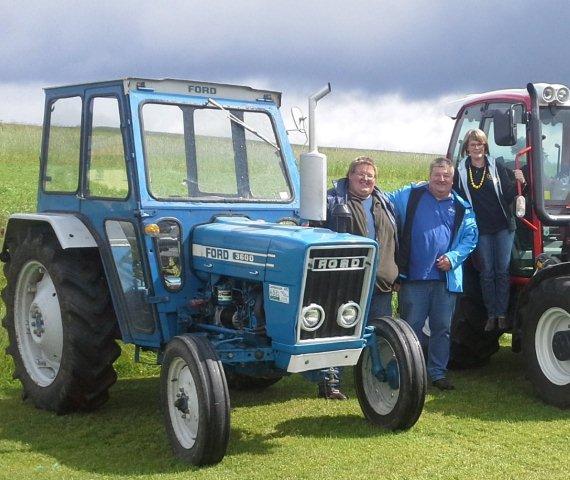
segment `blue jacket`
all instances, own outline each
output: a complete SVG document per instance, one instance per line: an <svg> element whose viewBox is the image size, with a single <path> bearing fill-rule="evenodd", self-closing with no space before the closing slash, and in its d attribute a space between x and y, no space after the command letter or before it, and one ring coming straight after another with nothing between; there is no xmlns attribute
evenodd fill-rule
<svg viewBox="0 0 570 480"><path fill-rule="evenodd" d="M451 264L451 269L446 273L447 289L451 292L462 292L463 275L462 272L462 264L474 249L477 243L478 237L478 231L473 210L470 204L458 195L455 191L451 191L455 200L464 210L461 222L459 226L455 226L450 250L444 254L449 260ZM406 223L406 217L410 196L413 190L422 189L427 189L426 183L418 185L412 184L395 191L387 194L395 207L399 235L401 236L405 229ZM405 272L400 271L400 277L405 281L406 276ZM399 244L402 246L402 239ZM409 258L404 260L409 262Z"/></svg>

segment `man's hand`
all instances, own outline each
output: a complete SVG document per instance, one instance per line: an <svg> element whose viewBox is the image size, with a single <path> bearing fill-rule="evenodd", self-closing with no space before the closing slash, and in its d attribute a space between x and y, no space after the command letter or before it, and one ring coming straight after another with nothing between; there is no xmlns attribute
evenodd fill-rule
<svg viewBox="0 0 570 480"><path fill-rule="evenodd" d="M436 261L436 267L441 270L445 272L449 271L451 268L451 263L448 258L444 255L441 255Z"/></svg>

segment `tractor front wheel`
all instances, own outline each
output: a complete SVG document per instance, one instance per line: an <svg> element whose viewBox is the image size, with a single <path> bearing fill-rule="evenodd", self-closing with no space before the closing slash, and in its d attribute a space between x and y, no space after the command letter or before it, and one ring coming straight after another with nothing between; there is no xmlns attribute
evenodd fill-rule
<svg viewBox="0 0 570 480"><path fill-rule="evenodd" d="M570 407L570 276L547 278L530 291L527 305L523 311L523 351L526 362L527 375L539 397L547 403L562 408Z"/></svg>
<svg viewBox="0 0 570 480"><path fill-rule="evenodd" d="M230 406L228 389L222 365L215 351L207 338L195 335L182 335L174 338L167 344L161 371L161 401L168 438L175 454L182 460L198 466L218 463L224 457L229 439L230 427Z"/></svg>
<svg viewBox="0 0 570 480"><path fill-rule="evenodd" d="M425 362L419 341L409 325L401 320L388 317L384 317L369 322L375 329L375 344L364 349L355 368L355 386L358 399L364 414L371 423L390 430L402 430L411 428L417 421L422 411L426 395L427 379ZM383 366L380 371L375 372L374 364ZM378 355L378 361L374 360L373 355Z"/></svg>

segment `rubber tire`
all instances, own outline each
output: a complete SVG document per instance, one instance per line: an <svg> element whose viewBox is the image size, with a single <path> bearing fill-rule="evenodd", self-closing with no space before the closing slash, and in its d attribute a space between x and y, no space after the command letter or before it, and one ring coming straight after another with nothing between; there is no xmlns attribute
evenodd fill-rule
<svg viewBox="0 0 570 480"><path fill-rule="evenodd" d="M225 368L225 375L229 389L234 390L241 391L262 390L267 388L281 380L284 377L254 377L234 372L227 368Z"/></svg>
<svg viewBox="0 0 570 480"><path fill-rule="evenodd" d="M394 353L399 373L399 391L397 400L390 410L385 413L376 411L373 400L369 398L365 386L365 377L373 375L370 371L365 371L371 366L369 348L364 349L354 370L356 394L365 417L373 424L390 430L405 430L411 428L418 420L422 412L425 400L427 385L427 376L425 362L419 341L410 327L402 320L389 317L384 317L372 320L368 324L375 327L377 338L385 340Z"/></svg>
<svg viewBox="0 0 570 480"><path fill-rule="evenodd" d="M115 340L117 325L99 255L96 250L61 249L57 241L48 232L29 231L20 245L9 244L10 258L3 268L7 283L1 294L6 307L6 314L2 323L7 330L9 342L6 352L13 357L15 368L13 376L21 381L23 388L23 399L29 398L37 408L48 410L61 414L77 411L90 411L103 405L109 398L108 390L116 382L117 376L112 364L120 356L120 349ZM51 384L42 386L34 380L26 368L16 337L15 323L25 320L15 318L15 293L20 272L29 261L36 261L43 265L52 279L59 302L63 335L60 367Z"/></svg>
<svg viewBox="0 0 570 480"><path fill-rule="evenodd" d="M464 295L459 298L452 321L451 330L450 358L448 367L452 369L461 369L481 367L489 362L491 356L500 350L499 344L500 332L485 332L484 327L487 320L486 310L481 299L477 299L471 296Z"/></svg>
<svg viewBox="0 0 570 480"><path fill-rule="evenodd" d="M220 462L224 457L229 440L230 428L230 397L222 365L210 342L205 337L196 335L181 335L173 338L166 346L161 372L161 402L168 439L176 456L183 461L197 466L214 464ZM168 398L168 389L174 380L171 376L174 372L170 371L171 365L181 359L186 365L182 368L187 368L196 388L198 408L198 423L194 445L187 447L182 444L176 433ZM174 418L174 422L180 422Z"/></svg>
<svg viewBox="0 0 570 480"><path fill-rule="evenodd" d="M528 301L522 311L523 327L523 353L526 364L526 373L533 386L536 393L545 403L562 408L570 408L570 374L567 376L567 385L559 385L552 382L546 375L540 365L537 353L535 338L542 315L551 308L558 307L570 313L570 276L547 278L529 292ZM570 373L570 361L565 361L563 370ZM551 360L557 362L556 358Z"/></svg>

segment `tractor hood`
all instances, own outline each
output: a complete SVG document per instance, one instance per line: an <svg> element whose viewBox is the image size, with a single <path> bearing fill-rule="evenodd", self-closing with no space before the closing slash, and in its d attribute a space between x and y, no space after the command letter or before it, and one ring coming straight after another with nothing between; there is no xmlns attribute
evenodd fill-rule
<svg viewBox="0 0 570 480"><path fill-rule="evenodd" d="M375 243L349 234L341 234L322 228L311 228L270 223L250 219L243 217L217 217L213 222L195 227L192 236L192 267L198 272L207 272L260 281L284 281L293 278L302 278L305 255L309 247L317 245L328 245L332 246L368 243Z"/></svg>

